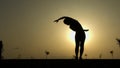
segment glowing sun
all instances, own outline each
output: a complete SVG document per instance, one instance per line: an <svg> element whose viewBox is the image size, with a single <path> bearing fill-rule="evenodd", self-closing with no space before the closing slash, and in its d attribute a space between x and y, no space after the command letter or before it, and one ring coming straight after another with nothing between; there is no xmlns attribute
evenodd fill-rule
<svg viewBox="0 0 120 68"><path fill-rule="evenodd" d="M73 31L71 31L69 35L70 40L73 42L75 42L75 32Z"/></svg>
<svg viewBox="0 0 120 68"><path fill-rule="evenodd" d="M68 39L73 43L75 43L75 32L73 31L69 31L68 35ZM85 42L88 42L90 38L90 33L89 32L85 32L86 36Z"/></svg>

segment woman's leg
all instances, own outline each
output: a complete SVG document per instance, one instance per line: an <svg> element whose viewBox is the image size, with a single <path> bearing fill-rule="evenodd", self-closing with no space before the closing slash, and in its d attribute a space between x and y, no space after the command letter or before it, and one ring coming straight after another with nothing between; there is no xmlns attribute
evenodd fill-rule
<svg viewBox="0 0 120 68"><path fill-rule="evenodd" d="M82 59L82 57L84 50L84 41L81 41L80 48L80 55L79 59Z"/></svg>
<svg viewBox="0 0 120 68"><path fill-rule="evenodd" d="M78 59L78 55L79 49L79 43L80 42L76 41L75 50L75 55L76 55L75 59Z"/></svg>

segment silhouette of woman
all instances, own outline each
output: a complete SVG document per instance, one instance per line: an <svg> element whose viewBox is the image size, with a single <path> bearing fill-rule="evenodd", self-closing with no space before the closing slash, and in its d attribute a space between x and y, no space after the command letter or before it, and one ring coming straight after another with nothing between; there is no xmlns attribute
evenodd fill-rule
<svg viewBox="0 0 120 68"><path fill-rule="evenodd" d="M79 59L82 59L82 57L84 50L84 44L86 36L85 37L85 32L83 31L87 31L89 30L84 30L81 25L78 21L70 17L64 16L62 17L61 17L53 22L56 22L56 24L59 20L64 19L64 24L69 25L70 29L71 29L76 32L75 37L75 44L76 42L75 51L75 56L76 54L75 59L78 59L78 54L79 48L80 46L80 55Z"/></svg>

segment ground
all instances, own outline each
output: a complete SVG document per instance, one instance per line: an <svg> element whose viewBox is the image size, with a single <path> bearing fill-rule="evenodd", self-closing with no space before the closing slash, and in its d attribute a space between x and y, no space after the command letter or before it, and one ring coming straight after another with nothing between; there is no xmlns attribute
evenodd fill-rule
<svg viewBox="0 0 120 68"><path fill-rule="evenodd" d="M68 68L69 67L73 67L77 68L78 66L78 68L83 67L91 67L89 68L93 67L91 68L96 67L94 68L99 67L103 67L101 68L106 67L120 67L120 59L113 59L115 60L111 59L85 59L81 60L67 59L18 59L20 60L16 59L7 59L5 60L6 59L0 61L0 66L5 67L7 66L12 67L32 67L47 68L45 67L50 68L50 67L54 68L58 68L58 67L62 68L67 67Z"/></svg>

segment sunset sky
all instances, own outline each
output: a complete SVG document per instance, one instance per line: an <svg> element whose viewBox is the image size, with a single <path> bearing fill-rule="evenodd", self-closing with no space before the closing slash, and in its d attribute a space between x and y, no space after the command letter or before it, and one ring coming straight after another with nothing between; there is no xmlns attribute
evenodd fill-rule
<svg viewBox="0 0 120 68"><path fill-rule="evenodd" d="M120 0L0 0L0 40L2 40L4 46L2 56L3 54L4 59L19 59L17 58L26 59L32 59L30 58L39 59L45 59L46 57L45 50L49 51L51 53L48 55L48 59L72 59L74 54L75 43L73 38L75 33L66 25L63 22L63 20L59 21L59 23L52 22L62 16L68 16L73 18L79 21L85 30L86 29L90 29L88 30L90 31L86 32L87 38L85 44L85 50L83 56L83 58L87 58L85 56L86 53L88 59L99 59L99 55L101 54L102 55L102 59L112 59L112 55L110 53L111 50L113 50L113 59L120 59L120 48L118 44L117 43L116 38L120 38Z"/></svg>

